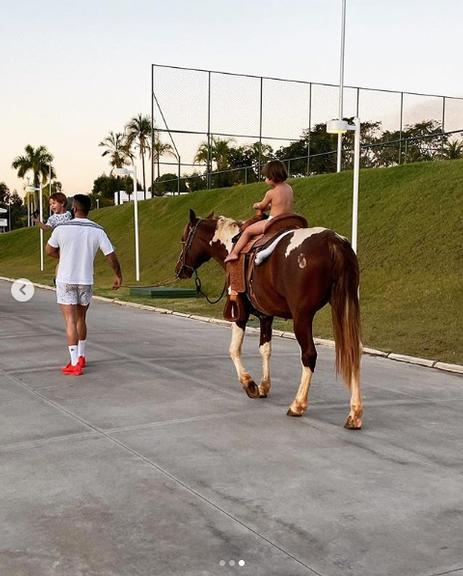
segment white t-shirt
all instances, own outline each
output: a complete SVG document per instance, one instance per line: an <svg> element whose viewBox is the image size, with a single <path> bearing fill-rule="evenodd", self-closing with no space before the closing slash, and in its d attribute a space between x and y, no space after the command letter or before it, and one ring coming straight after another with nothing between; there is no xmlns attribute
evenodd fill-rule
<svg viewBox="0 0 463 576"><path fill-rule="evenodd" d="M103 228L91 220L84 218L74 218L76 219L61 224L54 229L48 241L49 246L60 249L59 265L56 280L60 283L93 285L93 262L99 248L105 256L115 251Z"/></svg>
<svg viewBox="0 0 463 576"><path fill-rule="evenodd" d="M52 227L50 228L54 228L59 225L72 219L72 214L68 211L65 212L61 214L52 214L48 219L46 223L46 225Z"/></svg>

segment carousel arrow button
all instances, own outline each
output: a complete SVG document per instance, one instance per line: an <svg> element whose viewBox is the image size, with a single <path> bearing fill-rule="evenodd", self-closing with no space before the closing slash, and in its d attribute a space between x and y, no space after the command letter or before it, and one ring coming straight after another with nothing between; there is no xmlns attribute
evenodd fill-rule
<svg viewBox="0 0 463 576"><path fill-rule="evenodd" d="M26 302L30 300L34 295L35 290L33 283L26 279L22 278L14 281L11 287L11 293L14 299L20 302Z"/></svg>

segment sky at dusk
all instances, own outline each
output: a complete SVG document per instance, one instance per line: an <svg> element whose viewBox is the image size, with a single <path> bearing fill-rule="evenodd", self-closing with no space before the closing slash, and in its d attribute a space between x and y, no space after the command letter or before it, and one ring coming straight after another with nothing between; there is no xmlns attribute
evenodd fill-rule
<svg viewBox="0 0 463 576"><path fill-rule="evenodd" d="M0 105L0 180L22 193L23 182L18 180L11 164L15 157L23 153L26 145L45 145L55 157L54 165L65 194L90 193L94 178L110 169L97 144L111 131L121 131L128 120L139 113L151 114L151 64L155 63L337 84L339 77L341 0L199 0L195 2L188 0L54 0L5 2L1 0L0 67L1 74ZM345 59L345 84L350 85L463 97L461 78L461 23L463 19L463 2L459 0L347 0ZM181 116L190 117L198 103L186 85L174 85L170 102L175 102L175 91L181 95L182 108L177 119L170 113L169 122L180 122ZM219 121L238 123L246 116L237 109ZM461 107L452 111L452 123L463 129L463 111ZM281 110L273 129L286 122ZM288 102L287 123L291 125L291 102Z"/></svg>

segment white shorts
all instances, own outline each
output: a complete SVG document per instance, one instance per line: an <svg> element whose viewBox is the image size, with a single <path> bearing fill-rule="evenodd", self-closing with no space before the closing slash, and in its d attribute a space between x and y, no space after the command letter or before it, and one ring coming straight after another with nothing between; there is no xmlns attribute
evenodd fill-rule
<svg viewBox="0 0 463 576"><path fill-rule="evenodd" d="M92 297L92 285L72 284L57 282L56 285L56 289L57 303L67 305L78 305L87 306L90 304Z"/></svg>

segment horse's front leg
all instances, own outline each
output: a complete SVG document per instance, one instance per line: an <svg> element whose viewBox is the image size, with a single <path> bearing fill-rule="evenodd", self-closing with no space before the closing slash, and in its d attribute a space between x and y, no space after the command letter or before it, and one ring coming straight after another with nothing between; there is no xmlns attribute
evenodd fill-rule
<svg viewBox="0 0 463 576"><path fill-rule="evenodd" d="M230 356L233 362L241 385L250 398L257 398L260 396L259 389L254 381L243 365L241 359L241 352L247 320L243 321L239 321L232 324L232 338L229 349Z"/></svg>
<svg viewBox="0 0 463 576"><path fill-rule="evenodd" d="M259 387L259 394L261 398L266 398L271 388L270 367L271 348L272 330L273 317L269 316L260 317L260 336L259 349L262 359L262 378Z"/></svg>
<svg viewBox="0 0 463 576"><path fill-rule="evenodd" d="M288 416L302 416L308 407L308 398L309 390L316 363L317 354L312 334L312 326L313 316L302 317L294 318L294 332L301 349L301 356L302 372L299 387L296 395L287 412Z"/></svg>

